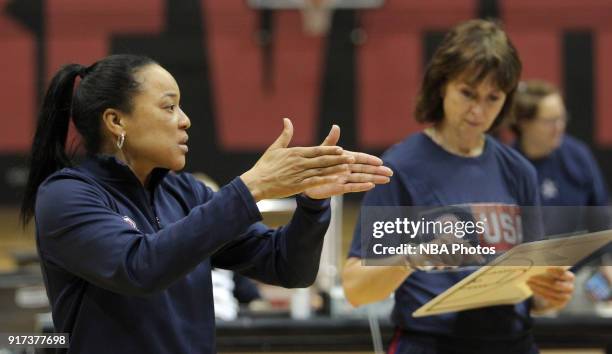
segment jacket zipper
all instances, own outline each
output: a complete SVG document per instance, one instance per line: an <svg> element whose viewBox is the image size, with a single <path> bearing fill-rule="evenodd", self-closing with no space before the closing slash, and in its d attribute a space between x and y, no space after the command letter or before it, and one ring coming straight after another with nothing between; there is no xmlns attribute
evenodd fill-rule
<svg viewBox="0 0 612 354"><path fill-rule="evenodd" d="M155 189L151 194L151 199L150 204L152 215L153 215L155 219L155 223L157 227L157 230L161 230L162 228L160 220L156 212L155 206L154 203L154 199Z"/></svg>
<svg viewBox="0 0 612 354"><path fill-rule="evenodd" d="M154 205L154 195L151 195L150 200L148 196L150 194L146 189L141 187L141 193L144 197L144 199L146 202L144 206L150 220L156 230L157 231L161 230L161 223L159 218L156 213Z"/></svg>

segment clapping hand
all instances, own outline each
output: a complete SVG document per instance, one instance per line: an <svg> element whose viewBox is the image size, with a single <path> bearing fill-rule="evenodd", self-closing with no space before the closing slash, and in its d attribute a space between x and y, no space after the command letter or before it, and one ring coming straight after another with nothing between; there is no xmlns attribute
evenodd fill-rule
<svg viewBox="0 0 612 354"><path fill-rule="evenodd" d="M374 188L376 184L388 184L393 173L392 170L384 166L382 160L375 156L360 152L355 152L343 150L343 155L354 158L353 162L348 164L345 170L338 173L336 179L327 183L306 189L303 193L307 196L314 199L322 199L341 194L366 191ZM340 128L334 124L321 146L332 146L336 145L340 137Z"/></svg>

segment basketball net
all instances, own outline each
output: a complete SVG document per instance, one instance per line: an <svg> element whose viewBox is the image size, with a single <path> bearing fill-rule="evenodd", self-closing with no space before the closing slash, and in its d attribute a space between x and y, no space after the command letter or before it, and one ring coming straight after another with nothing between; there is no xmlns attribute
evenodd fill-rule
<svg viewBox="0 0 612 354"><path fill-rule="evenodd" d="M312 36L320 36L326 34L329 30L331 22L333 0L303 0L303 6L301 9L303 30L305 34Z"/></svg>

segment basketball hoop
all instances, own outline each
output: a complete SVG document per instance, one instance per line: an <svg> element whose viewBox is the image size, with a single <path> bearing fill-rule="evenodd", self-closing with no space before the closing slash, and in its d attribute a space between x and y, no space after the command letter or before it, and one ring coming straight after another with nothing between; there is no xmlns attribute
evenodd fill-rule
<svg viewBox="0 0 612 354"><path fill-rule="evenodd" d="M302 27L305 34L312 36L321 36L327 34L331 26L333 11L336 9L352 9L356 10L365 9L372 9L381 7L385 0L247 0L248 6L254 9L287 10L300 10L302 17Z"/></svg>
<svg viewBox="0 0 612 354"><path fill-rule="evenodd" d="M302 17L302 27L305 34L313 36L320 36L326 34L329 30L331 23L331 19L333 11L333 0L303 0L303 6L301 9Z"/></svg>

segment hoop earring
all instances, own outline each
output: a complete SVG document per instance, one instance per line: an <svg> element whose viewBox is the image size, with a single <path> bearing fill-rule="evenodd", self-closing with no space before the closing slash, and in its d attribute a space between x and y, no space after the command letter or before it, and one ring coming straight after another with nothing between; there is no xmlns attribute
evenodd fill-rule
<svg viewBox="0 0 612 354"><path fill-rule="evenodd" d="M125 140L125 133L121 133L121 134L118 138L117 143L116 141L116 146L121 150Z"/></svg>

